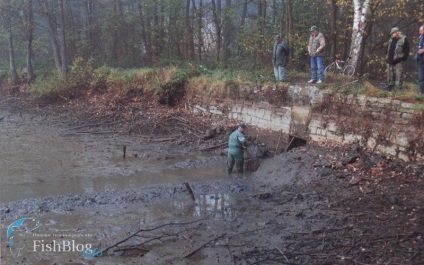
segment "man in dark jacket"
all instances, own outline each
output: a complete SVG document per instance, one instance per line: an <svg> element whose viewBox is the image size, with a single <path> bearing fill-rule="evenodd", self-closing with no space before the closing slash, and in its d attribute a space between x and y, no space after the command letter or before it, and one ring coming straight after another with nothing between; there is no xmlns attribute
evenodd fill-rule
<svg viewBox="0 0 424 265"><path fill-rule="evenodd" d="M417 64L418 75L420 92L424 95L424 25L422 25L419 29L419 35L417 51L414 58Z"/></svg>
<svg viewBox="0 0 424 265"><path fill-rule="evenodd" d="M387 81L388 85L387 90L391 90L394 86L397 89L401 89L403 80L403 63L407 60L409 53L410 49L408 41L406 37L400 32L399 28L395 27L392 28L390 33L391 37L389 40L387 52L386 56L387 66Z"/></svg>
<svg viewBox="0 0 424 265"><path fill-rule="evenodd" d="M286 81L286 72L285 68L287 65L287 57L289 52L289 48L287 44L280 36L281 35L275 35L274 39L275 41L273 51L273 55L272 60L274 68L274 74L277 81L281 81L282 82Z"/></svg>

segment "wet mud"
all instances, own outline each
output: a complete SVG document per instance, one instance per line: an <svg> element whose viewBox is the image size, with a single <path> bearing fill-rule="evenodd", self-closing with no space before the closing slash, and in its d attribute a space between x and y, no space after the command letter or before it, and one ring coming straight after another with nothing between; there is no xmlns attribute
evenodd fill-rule
<svg viewBox="0 0 424 265"><path fill-rule="evenodd" d="M226 157L213 150L204 152L205 147L193 142L192 146L167 140L165 135L155 135L160 141L148 141L141 135L129 135L118 130L113 133L75 133L76 126L68 112L49 110L16 111L7 99L0 103L0 134L1 142L0 178L1 258L3 264L260 264L424 264L424 211L423 207L424 165L416 163L407 164L368 153L354 146L346 148L318 147L302 147L262 160L257 172L227 175L225 171ZM16 233L13 239L22 246L17 256L17 243L13 246L5 238L11 223L21 218L29 218L28 223L15 229ZM29 219L37 220L40 226L35 229ZM47 251L51 247L56 246L55 251ZM186 182L194 196L193 201ZM122 157L126 145L126 158Z"/></svg>

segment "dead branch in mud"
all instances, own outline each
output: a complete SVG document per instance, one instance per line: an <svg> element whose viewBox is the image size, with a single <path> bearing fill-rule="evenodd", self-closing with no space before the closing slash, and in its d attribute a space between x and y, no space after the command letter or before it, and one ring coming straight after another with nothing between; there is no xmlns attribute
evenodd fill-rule
<svg viewBox="0 0 424 265"><path fill-rule="evenodd" d="M198 151L207 151L218 148L225 146L229 143L226 142L224 143L223 143L209 147L200 149L196 150Z"/></svg>
<svg viewBox="0 0 424 265"><path fill-rule="evenodd" d="M125 122L127 121L123 120L122 120L120 121L105 123L88 124L87 124L75 127L70 128L67 130L75 130L87 127L92 127L107 126L114 125Z"/></svg>
<svg viewBox="0 0 424 265"><path fill-rule="evenodd" d="M198 247L191 251L182 258L186 258L192 255L199 250L210 243L223 237L227 234L225 233L224 233L220 235L211 239L206 242L202 244Z"/></svg>
<svg viewBox="0 0 424 265"><path fill-rule="evenodd" d="M149 142L153 142L156 143L163 142L174 141L178 139L176 138L156 138L158 139L154 139Z"/></svg>
<svg viewBox="0 0 424 265"><path fill-rule="evenodd" d="M149 232L168 226L178 226L187 225L199 222L204 220L208 217L189 222L173 223L168 223L160 225L157 226L149 229L141 229L122 240L110 246L103 250L102 251L102 252L106 252L115 247L117 247L121 244L126 242L131 239L135 237L140 237L139 233L144 232ZM146 243L152 241L150 240L137 245L138 246L139 246ZM155 238L151 240L156 240L159 238ZM158 237L160 238L165 235L162 235Z"/></svg>
<svg viewBox="0 0 424 265"><path fill-rule="evenodd" d="M286 256L281 249L276 246L275 248L280 252L288 263L290 262Z"/></svg>

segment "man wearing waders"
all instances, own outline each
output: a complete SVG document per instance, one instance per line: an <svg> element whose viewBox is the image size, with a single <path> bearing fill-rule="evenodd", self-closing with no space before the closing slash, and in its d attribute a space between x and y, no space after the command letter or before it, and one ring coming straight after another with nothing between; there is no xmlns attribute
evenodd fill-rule
<svg viewBox="0 0 424 265"><path fill-rule="evenodd" d="M244 150L247 146L247 140L243 133L246 129L246 125L244 124L240 124L237 130L236 130L231 134L229 138L228 149L228 159L227 166L228 164L227 172L231 175L234 164L236 164L236 166L238 173L243 173L244 159Z"/></svg>

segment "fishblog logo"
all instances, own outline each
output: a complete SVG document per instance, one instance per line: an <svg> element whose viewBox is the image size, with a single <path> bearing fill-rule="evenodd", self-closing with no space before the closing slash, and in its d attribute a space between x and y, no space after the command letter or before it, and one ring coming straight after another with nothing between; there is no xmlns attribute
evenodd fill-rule
<svg viewBox="0 0 424 265"><path fill-rule="evenodd" d="M33 240L33 251L36 252L81 252L85 250L91 250L92 246L91 244L80 244L75 242L75 240L63 240L59 242L58 243L55 239L50 243L45 243L44 240Z"/></svg>
<svg viewBox="0 0 424 265"><path fill-rule="evenodd" d="M45 243L44 240L33 240L33 251L36 252L78 252L82 253L82 257L98 257L102 256L102 252L96 248L92 249L92 244L82 244L78 243L74 240L63 240L58 242L54 240L50 243Z"/></svg>
<svg viewBox="0 0 424 265"><path fill-rule="evenodd" d="M28 251L46 253L58 252L56 253L65 252L74 252L81 253L82 257L93 258L102 256L102 251L92 247L91 243L84 244L78 243L75 239L69 240L63 239L59 240L43 239L34 239L42 237L46 238L57 237L91 237L91 234L69 234L65 235L59 234L37 234L33 232L41 226L39 221L33 218L23 218L15 221L7 227L7 240L9 244L11 253L15 258L19 256L25 247L29 247ZM28 239L32 236L33 238L32 242Z"/></svg>
<svg viewBox="0 0 424 265"><path fill-rule="evenodd" d="M8 226L7 233L7 240L9 244L11 253L14 257L18 257L23 249L25 248L27 239L31 234L31 233L37 229L41 226L38 220L31 218L23 218L15 221Z"/></svg>

